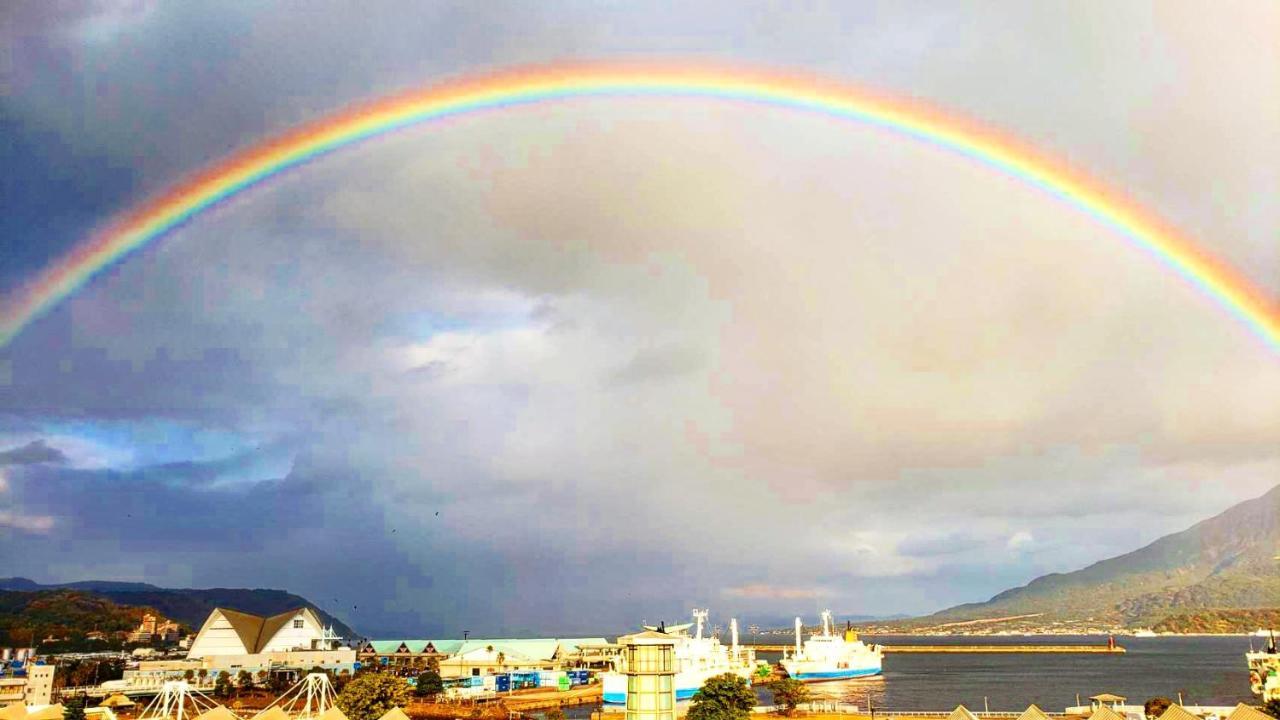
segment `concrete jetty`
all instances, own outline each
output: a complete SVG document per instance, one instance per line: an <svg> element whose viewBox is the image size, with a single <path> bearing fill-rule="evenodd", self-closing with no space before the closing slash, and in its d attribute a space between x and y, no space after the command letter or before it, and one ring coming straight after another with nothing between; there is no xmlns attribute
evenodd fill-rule
<svg viewBox="0 0 1280 720"><path fill-rule="evenodd" d="M1119 645L1097 644L1012 644L962 645L898 645L881 645L884 653L1047 653L1070 654L1121 654L1127 651ZM748 646L759 652L780 652L794 649L794 644L753 644Z"/></svg>

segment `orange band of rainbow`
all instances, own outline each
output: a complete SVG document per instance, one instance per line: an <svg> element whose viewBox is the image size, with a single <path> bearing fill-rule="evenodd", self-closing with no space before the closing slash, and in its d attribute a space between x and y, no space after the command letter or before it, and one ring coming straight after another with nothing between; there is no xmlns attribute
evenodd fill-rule
<svg viewBox="0 0 1280 720"><path fill-rule="evenodd" d="M530 68L428 88L344 111L245 150L191 178L112 222L22 287L0 306L0 348L7 344L32 321L86 284L96 273L150 243L214 205L273 176L329 152L409 126L469 113L589 97L686 97L752 103L822 114L866 124L954 151L1036 187L1097 219L1133 244L1145 250L1200 289L1280 353L1280 306L1237 272L1101 184L1010 139L933 109L812 78L732 70L615 66Z"/></svg>

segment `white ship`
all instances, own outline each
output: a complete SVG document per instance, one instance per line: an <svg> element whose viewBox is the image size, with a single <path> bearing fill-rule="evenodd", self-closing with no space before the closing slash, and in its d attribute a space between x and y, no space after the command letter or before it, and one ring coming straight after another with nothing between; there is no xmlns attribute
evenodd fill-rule
<svg viewBox="0 0 1280 720"><path fill-rule="evenodd" d="M1260 696L1264 703L1273 700L1280 700L1280 652L1277 648L1275 636L1272 632L1268 632L1269 643L1262 651L1254 651L1251 644L1250 652L1245 655L1250 675L1250 685L1253 693Z"/></svg>
<svg viewBox="0 0 1280 720"><path fill-rule="evenodd" d="M736 619L730 621L731 645L726 647L716 637L703 637L704 624L709 614L707 610L693 610L694 623L661 628L645 626L645 630L666 632L674 637L675 685L677 701L689 699L700 689L709 677L731 673L749 680L755 668L754 650L740 645L738 641L738 628ZM600 674L604 703L623 704L626 700L627 677L624 656L620 655L614 659L614 668ZM620 645L626 643L626 636L617 638ZM696 630L691 637L688 632L691 627Z"/></svg>
<svg viewBox="0 0 1280 720"><path fill-rule="evenodd" d="M856 634L849 629L841 636L833 633L831 611L822 611L822 631L813 635L802 644L802 624L799 617L795 620L796 638L795 648L789 656L784 655L780 663L790 677L803 681L821 681L871 676L879 674L882 668L882 648L874 644L869 645L858 639Z"/></svg>

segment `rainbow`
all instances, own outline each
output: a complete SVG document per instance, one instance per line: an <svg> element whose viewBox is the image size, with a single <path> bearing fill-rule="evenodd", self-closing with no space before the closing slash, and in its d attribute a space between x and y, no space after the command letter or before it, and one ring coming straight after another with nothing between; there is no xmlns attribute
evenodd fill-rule
<svg viewBox="0 0 1280 720"><path fill-rule="evenodd" d="M936 109L812 77L740 70L654 66L590 66L521 69L430 87L348 109L242 151L188 179L111 222L17 290L0 305L0 348L6 345L30 323L87 284L99 272L162 237L217 204L284 171L341 148L404 128L456 116L580 98L623 97L684 97L764 105L819 114L862 123L957 153L1037 188L1091 216L1195 286L1280 354L1280 305L1228 265L1215 258L1148 213L1091 178L1012 139Z"/></svg>

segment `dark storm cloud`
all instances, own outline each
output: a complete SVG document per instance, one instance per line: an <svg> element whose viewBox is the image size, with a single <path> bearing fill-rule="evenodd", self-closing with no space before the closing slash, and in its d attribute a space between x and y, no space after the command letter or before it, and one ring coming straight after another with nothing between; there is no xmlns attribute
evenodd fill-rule
<svg viewBox="0 0 1280 720"><path fill-rule="evenodd" d="M50 446L43 440L34 440L22 446L0 452L0 467L8 465L25 465L45 463L61 463L66 461L66 455L56 448Z"/></svg>
<svg viewBox="0 0 1280 720"><path fill-rule="evenodd" d="M198 416L212 418L263 400L261 380L255 379L257 370L247 363L234 348L204 347L192 357L175 357L163 346L138 361L114 356L102 347L82 346L60 330L70 321L62 307L32 333L0 351L8 371L0 383L0 412L63 416L85 416L107 418L161 416ZM126 325L120 332L131 332Z"/></svg>
<svg viewBox="0 0 1280 720"><path fill-rule="evenodd" d="M0 433L48 438L70 462L5 467L5 523L41 541L0 546L2 564L37 579L76 580L106 573L178 584L288 587L373 634L606 632L710 603L717 612L787 614L820 602L855 613L916 612L985 597L1042 572L1071 569L1174 530L1245 495L1276 471L1273 361L1185 296L1093 224L989 174L855 127L718 105L657 103L541 108L518 117L478 117L337 154L223 206L107 272L0 353ZM419 2L269 8L255 3L7 4L4 127L0 284L44 264L90 225L234 149L357 100L519 61L677 56L814 70L938 102L1012 129L1105 174L1272 284L1276 219L1275 133L1274 50L1237 27L1268 28L1270 9L1250 21L1122 4L1104 12L1012 5L987 12L895 3L782 5ZM234 435L225 454L198 453L166 423L174 419ZM272 466L258 445L296 459L287 473Z"/></svg>

